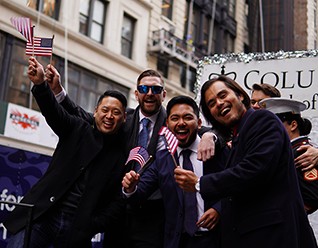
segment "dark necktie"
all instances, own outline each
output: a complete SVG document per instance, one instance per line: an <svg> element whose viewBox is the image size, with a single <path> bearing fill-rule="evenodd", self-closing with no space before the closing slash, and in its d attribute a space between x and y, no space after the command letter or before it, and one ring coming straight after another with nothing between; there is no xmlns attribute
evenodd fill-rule
<svg viewBox="0 0 318 248"><path fill-rule="evenodd" d="M184 192L184 226L185 230L189 235L193 236L197 229L196 223L198 219L197 206L196 193L194 192ZM192 151L188 149L186 149L182 151L183 159L183 169L189 170L193 171L193 167L190 158Z"/></svg>
<svg viewBox="0 0 318 248"><path fill-rule="evenodd" d="M141 147L147 148L147 145L149 137L149 132L148 127L150 120L146 118L143 118L142 121L142 129L140 133L139 132L138 142L138 146L143 146Z"/></svg>

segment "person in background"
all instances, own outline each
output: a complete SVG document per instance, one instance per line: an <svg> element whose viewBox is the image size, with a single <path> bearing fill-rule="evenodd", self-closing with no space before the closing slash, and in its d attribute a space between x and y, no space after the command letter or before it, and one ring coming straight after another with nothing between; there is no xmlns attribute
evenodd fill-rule
<svg viewBox="0 0 318 248"><path fill-rule="evenodd" d="M298 151L301 155L296 157L295 160L295 164L299 167L301 167L303 171L305 171L313 169L313 168L318 166L318 150L316 147L306 144L305 144L298 147ZM264 83L262 84L254 84L252 87L251 102L251 106L256 110L261 108L260 102L264 99L276 97L281 97L281 94L278 89L268 84Z"/></svg>
<svg viewBox="0 0 318 248"><path fill-rule="evenodd" d="M271 85L266 83L263 83L261 84L256 83L252 85L251 104L252 108L255 109L260 109L261 107L259 104L260 101L266 98L277 97L281 97L281 94L278 89Z"/></svg>
<svg viewBox="0 0 318 248"><path fill-rule="evenodd" d="M261 109L256 111L251 108L250 98L237 82L221 75L206 82L201 89L201 99L200 103L204 117L216 128L228 129L233 134L232 147L225 169L222 171L198 177L193 172L177 167L175 171L175 179L180 188L188 192L199 192L204 200L212 200L222 199L221 222L222 248L244 248L248 247L269 248L279 248L283 247L296 248L304 247L309 248L318 247L306 215L298 185L297 176L293 161L293 155L288 135L280 120L271 112Z"/></svg>
<svg viewBox="0 0 318 248"><path fill-rule="evenodd" d="M306 110L306 105L299 101L291 99L275 98L269 98L261 101L260 104L262 107L268 110L277 115L282 122L289 136L294 154L294 157L296 158L302 153L297 150L301 145L312 145L308 136L310 132L312 127L311 122L307 119L301 117L301 111ZM316 168L310 169L312 170L302 171L301 168L297 168L298 179L306 213L310 214L314 212L318 209L318 172Z"/></svg>
<svg viewBox="0 0 318 248"><path fill-rule="evenodd" d="M124 206L121 199L121 180L124 174L124 166L125 160L123 156L125 139L122 135L122 130L126 117L125 110L127 103L125 96L116 91L106 91L98 100L93 117L93 125L79 118L68 114L57 102L45 79L43 67L34 57L29 58L28 77L34 84L32 92L46 121L59 138L58 143L47 171L43 176L24 197L21 202L34 205L31 236L29 246L33 248L53 247L91 247L91 239L96 233L109 230L117 223ZM13 235L7 247L14 248L23 247L24 230L28 216L28 209L21 207L16 207L4 224L8 231ZM55 70L50 72L58 81L60 76Z"/></svg>
<svg viewBox="0 0 318 248"><path fill-rule="evenodd" d="M164 144L164 140L161 140L162 145L162 149L157 152L155 161L141 176L133 170L126 174L122 182L124 193L130 202L136 203L141 202L154 192L153 191L159 187L163 197L163 201L165 209L165 236L163 248L201 248L210 247L215 248L220 247L220 240L218 223L220 216L220 203L216 201L203 201L199 193L185 193L178 187L174 180L173 173L175 166L172 156ZM197 159L197 148L201 138L198 135L198 131L201 126L201 120L199 117L199 109L195 101L191 98L187 96L178 96L171 99L167 105L167 126L171 132L175 135L179 142L175 159L184 168L192 170L199 176L221 170L227 156L222 156L221 150L217 150L214 158L203 163Z"/></svg>

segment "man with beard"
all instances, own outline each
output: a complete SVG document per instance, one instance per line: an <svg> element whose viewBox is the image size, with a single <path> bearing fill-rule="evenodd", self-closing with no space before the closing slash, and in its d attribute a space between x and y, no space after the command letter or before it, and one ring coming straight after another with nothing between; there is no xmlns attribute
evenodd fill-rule
<svg viewBox="0 0 318 248"><path fill-rule="evenodd" d="M219 221L220 204L215 201L203 201L200 194L188 194L183 192L174 181L173 174L175 167L172 156L161 139L162 149L157 152L156 156L156 160L141 176L133 170L126 174L122 183L129 201L137 205L149 196L159 187L162 195L165 209L165 229L164 248L201 248L210 247L215 248L219 247L219 232L217 224ZM222 158L227 158L217 151L215 158L203 163L197 159L197 149L200 139L198 132L201 126L201 120L199 117L199 108L193 99L187 96L178 96L171 99L167 105L167 126L179 141L179 145L175 159L181 166L186 167L185 163L190 160L192 168L186 168L194 170L199 176L221 170L221 165L226 162L218 159ZM192 196L193 205L188 205Z"/></svg>
<svg viewBox="0 0 318 248"><path fill-rule="evenodd" d="M222 199L221 225L222 241L222 248L242 248L251 247L266 248L270 247L275 248L287 247L292 248L313 248L317 246L313 233L304 210L293 160L293 154L288 135L281 121L271 112L261 109L256 111L251 108L250 99L246 92L233 80L224 76L220 76L205 82L201 89L201 99L200 104L205 118L216 128L222 128L232 132L232 148L224 170L200 177L196 176L193 172L179 168L175 168L175 180L182 189L188 192L199 192L204 200L215 200Z"/></svg>

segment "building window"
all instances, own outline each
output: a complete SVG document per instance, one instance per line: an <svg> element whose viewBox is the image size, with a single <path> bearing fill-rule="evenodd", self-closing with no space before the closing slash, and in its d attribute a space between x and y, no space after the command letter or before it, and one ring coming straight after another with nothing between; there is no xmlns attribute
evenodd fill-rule
<svg viewBox="0 0 318 248"><path fill-rule="evenodd" d="M168 60L165 56L159 55L157 61L157 70L166 78L168 78L169 66L169 58Z"/></svg>
<svg viewBox="0 0 318 248"><path fill-rule="evenodd" d="M133 37L135 25L136 20L126 14L124 14L122 29L121 36L121 54L129 58L132 58L133 42L133 41L134 35Z"/></svg>
<svg viewBox="0 0 318 248"><path fill-rule="evenodd" d="M180 79L181 85L184 89L185 88L194 93L194 88L196 80L196 70L192 68L190 68L186 66L181 66L180 69Z"/></svg>
<svg viewBox="0 0 318 248"><path fill-rule="evenodd" d="M232 16L230 17L235 18L235 1L237 0L228 0L228 10L229 16Z"/></svg>
<svg viewBox="0 0 318 248"><path fill-rule="evenodd" d="M80 7L80 25L79 32L95 40L100 43L104 42L103 41L104 31L105 25L106 7L106 3L105 1L95 0L81 0Z"/></svg>
<svg viewBox="0 0 318 248"><path fill-rule="evenodd" d="M161 6L162 11L162 15L170 19L171 20L172 20L172 16L173 4L173 0L162 0L162 8Z"/></svg>
<svg viewBox="0 0 318 248"><path fill-rule="evenodd" d="M112 81L108 79L103 78L96 74L86 70L74 64L69 64L68 73L69 71L68 84L68 93L71 99L73 100L84 109L87 111L92 112L96 105L98 99L100 95L104 93L105 91L110 89L117 90L121 92L127 97L129 93L129 89L119 85Z"/></svg>
<svg viewBox="0 0 318 248"><path fill-rule="evenodd" d="M62 1L58 0L29 0L27 4L27 6L31 8L41 12L42 13L55 19L56 20L58 20L59 15L60 3Z"/></svg>
<svg viewBox="0 0 318 248"><path fill-rule="evenodd" d="M9 51L7 58L11 58L2 61L3 65L0 69L7 68L7 69L0 71L0 84L3 91L1 94L1 100L37 110L39 110L36 102L30 93L31 86L32 86L27 74L28 68L28 56L25 55L25 43L15 38L11 38L11 39L0 52ZM68 70L68 93L71 99L87 111L92 112L94 110L98 97L109 89L121 91L127 98L129 94L129 88L120 85L109 79L87 70L72 63L69 63ZM52 63L60 73L62 82L66 82L63 77L64 73L64 59L54 56ZM37 57L40 63L45 66L50 63L50 57Z"/></svg>

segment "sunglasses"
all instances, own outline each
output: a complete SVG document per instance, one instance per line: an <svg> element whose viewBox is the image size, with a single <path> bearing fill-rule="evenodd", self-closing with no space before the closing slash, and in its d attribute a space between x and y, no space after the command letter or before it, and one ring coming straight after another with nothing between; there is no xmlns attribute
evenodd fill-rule
<svg viewBox="0 0 318 248"><path fill-rule="evenodd" d="M159 94L163 91L163 87L161 86L150 86L144 85L140 85L136 87L138 88L137 89L139 93L143 94L147 94L149 91L150 88L152 92L154 94Z"/></svg>

